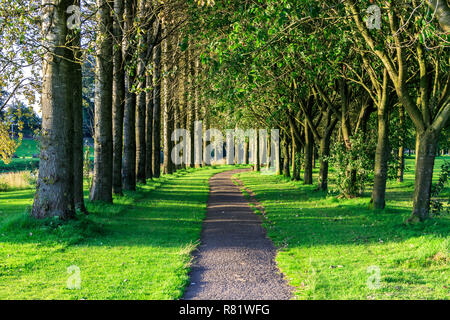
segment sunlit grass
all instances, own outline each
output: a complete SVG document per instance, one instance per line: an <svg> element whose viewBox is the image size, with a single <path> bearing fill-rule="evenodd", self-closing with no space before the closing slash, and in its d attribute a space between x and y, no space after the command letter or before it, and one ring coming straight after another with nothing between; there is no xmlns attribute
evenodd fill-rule
<svg viewBox="0 0 450 320"><path fill-rule="evenodd" d="M411 213L414 182L414 160L409 158L407 163L411 170L407 172L403 183L389 182L387 193L387 208L383 211L369 210L370 190L367 190L365 197L350 200L340 199L314 190L316 186L305 186L300 182L293 182L282 177L262 175L252 172L240 174L239 178L256 194L256 198L264 205L268 219L264 223L270 237L280 249L277 258L277 263L288 279L297 289L295 294L297 299L448 299L450 295L450 216L443 216L415 225L407 225L403 222ZM377 285L374 276L378 267L380 272L379 288L368 287L368 282ZM449 187L442 194L444 198L449 196ZM436 164L438 168L444 159L440 158ZM436 170L435 176L436 180L440 170Z"/></svg>
<svg viewBox="0 0 450 320"><path fill-rule="evenodd" d="M32 204L33 190L0 192L0 299L176 299L181 297L187 283L192 251L198 243L203 219L205 215L209 186L209 176L230 168L222 167L193 170L189 173L183 172L153 180L144 186L139 186L137 192L131 192L114 199L114 205L86 203L90 213L88 217L81 216L75 221L66 223L53 219L38 222L26 216L25 209ZM71 274L67 274L67 267L74 265L80 268L81 289L68 290L67 282Z"/></svg>

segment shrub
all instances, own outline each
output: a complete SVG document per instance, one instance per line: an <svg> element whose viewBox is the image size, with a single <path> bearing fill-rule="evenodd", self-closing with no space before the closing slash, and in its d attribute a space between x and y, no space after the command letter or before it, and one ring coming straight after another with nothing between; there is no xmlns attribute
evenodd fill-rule
<svg viewBox="0 0 450 320"><path fill-rule="evenodd" d="M436 216L442 213L450 213L450 198L447 202L447 206L444 205L444 201L441 199L439 199L439 196L444 189L448 182L448 178L450 174L450 161L445 161L441 167L441 171L438 182L432 187L432 197L430 203L431 210L432 214Z"/></svg>
<svg viewBox="0 0 450 320"><path fill-rule="evenodd" d="M373 174L375 149L376 144L370 143L362 135L350 137L350 142L351 148L347 148L343 142L336 141L332 146L331 155L327 158L331 165L335 169L336 175L336 185L341 195L348 198L351 198L362 195L365 189L365 185L369 180L370 175Z"/></svg>

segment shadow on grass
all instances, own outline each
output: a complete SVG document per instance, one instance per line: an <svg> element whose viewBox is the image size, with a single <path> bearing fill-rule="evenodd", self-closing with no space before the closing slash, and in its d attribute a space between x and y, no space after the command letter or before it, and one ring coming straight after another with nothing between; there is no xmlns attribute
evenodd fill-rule
<svg viewBox="0 0 450 320"><path fill-rule="evenodd" d="M254 173L246 173L238 175L245 185L256 194L256 200L263 204L269 221L265 223L267 231L278 247L286 248L331 245L363 244L370 243L400 242L410 238L424 236L424 234L436 237L448 237L450 228L450 217L435 218L420 224L408 225L403 222L410 215L411 207L405 206L403 201L409 201L410 193L407 188L402 192L389 192L387 196L388 200L385 211L369 209L370 198L366 197L351 199L339 199L320 191L315 191L315 186L302 185L301 182L292 182L286 178L275 176L261 176Z"/></svg>
<svg viewBox="0 0 450 320"><path fill-rule="evenodd" d="M15 192L0 194L0 202L3 207L7 207L7 212L10 217L4 221L0 221L0 241L4 243L29 243L42 244L61 243L93 246L97 245L120 246L139 246L178 247L186 245L199 239L202 221L205 215L209 188L208 180L211 175L229 169L228 167L208 168L181 170L174 174L150 181L145 185L139 185L136 192L125 192L125 196L118 196L114 198L114 204L86 202L90 216L78 215L74 221L63 222L58 219L35 220L29 217L21 200L31 200L33 192L29 191L25 193Z"/></svg>

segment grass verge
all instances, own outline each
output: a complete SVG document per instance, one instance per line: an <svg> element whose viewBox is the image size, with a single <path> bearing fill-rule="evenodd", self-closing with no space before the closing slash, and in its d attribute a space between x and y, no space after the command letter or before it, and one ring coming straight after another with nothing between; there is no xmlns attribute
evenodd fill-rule
<svg viewBox="0 0 450 320"><path fill-rule="evenodd" d="M410 216L412 205L411 199L414 186L414 172L408 172L403 183L392 182L388 184L387 195L387 208L383 211L369 210L370 190L365 197L350 200L340 199L314 190L316 186L306 186L279 176L262 175L254 172L246 172L236 176L254 192L257 200L264 206L267 220L263 220L269 236L279 249L276 259L279 267L291 284L297 288L295 295L296 299L450 299L450 217L445 215L420 224L412 225L404 224L405 219ZM436 164L435 178L438 179L440 160ZM443 193L443 197L449 197L449 187ZM414 168L413 160L409 158L409 167Z"/></svg>
<svg viewBox="0 0 450 320"><path fill-rule="evenodd" d="M87 203L90 216L79 216L76 221L64 222L54 219L38 221L29 218L25 212L32 203L33 189L0 193L0 299L177 299L181 297L187 284L192 251L197 244L206 210L206 203L209 191L208 180L213 174L230 169L226 167L209 167L200 169L184 171L157 179L138 187L138 191L114 198L114 205ZM79 275L81 282L81 289L68 289L68 285Z"/></svg>

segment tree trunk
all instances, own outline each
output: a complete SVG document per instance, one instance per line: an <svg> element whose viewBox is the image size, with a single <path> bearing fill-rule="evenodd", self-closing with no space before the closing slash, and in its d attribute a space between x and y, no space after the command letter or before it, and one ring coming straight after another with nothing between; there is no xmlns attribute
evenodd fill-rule
<svg viewBox="0 0 450 320"><path fill-rule="evenodd" d="M260 172L261 168L260 157L260 146L259 135L259 131L257 128L255 131L255 146L254 151L255 149L254 159L254 171L259 172Z"/></svg>
<svg viewBox="0 0 450 320"><path fill-rule="evenodd" d="M153 179L152 162L152 152L153 148L152 144L153 118L153 91L149 90L146 94L146 133L145 131L146 137L146 179ZM152 88L153 84L153 80L151 75L147 75L146 78L147 88Z"/></svg>
<svg viewBox="0 0 450 320"><path fill-rule="evenodd" d="M174 116L171 104L170 88L171 84L169 73L170 63L169 55L171 52L171 47L170 42L172 37L167 37L167 26L164 26L164 31L166 38L162 43L162 54L163 68L164 78L162 79L163 83L163 110L164 124L163 128L164 150L164 174L172 174L174 169L171 157L172 143L171 139L171 135L173 131L174 121Z"/></svg>
<svg viewBox="0 0 450 320"><path fill-rule="evenodd" d="M415 148L414 152L415 156L415 167L417 167L418 156L419 142L419 134L416 128L415 144Z"/></svg>
<svg viewBox="0 0 450 320"><path fill-rule="evenodd" d="M147 96L145 91L146 83L146 74L145 76L147 60L146 62L147 46L147 25L140 25L141 29L138 35L138 50L137 73L138 86L139 90L137 95L136 114L136 181L144 185L146 182L146 108L147 110L146 100ZM143 24L146 18L145 1L143 0L138 0L138 17L141 24Z"/></svg>
<svg viewBox="0 0 450 320"><path fill-rule="evenodd" d="M113 194L122 195L122 168L123 134L124 102L125 102L125 74L123 64L124 60L123 59L122 48L123 36L122 32L123 26L123 15L124 11L123 0L114 0L114 7L115 14L114 19L114 32L115 48L113 53L114 55L113 92Z"/></svg>
<svg viewBox="0 0 450 320"><path fill-rule="evenodd" d="M432 180L438 135L436 132L429 129L429 131L418 133L418 147L416 153L417 163L416 161L415 182L415 186L413 204L413 212L410 221L418 219L423 221L429 218L430 200L431 194Z"/></svg>
<svg viewBox="0 0 450 320"><path fill-rule="evenodd" d="M330 155L330 140L331 134L330 132L326 132L323 136L320 141L320 164L318 182L318 189L324 191L328 190L328 180L329 164L327 159Z"/></svg>
<svg viewBox="0 0 450 320"><path fill-rule="evenodd" d="M132 76L133 70L126 71L125 80L125 96L124 115L123 150L123 156L122 177L123 189L132 191L136 190L136 134L135 130L136 110L136 96L134 92L132 92L134 77ZM127 0L125 3L125 31L130 33L133 27L133 0ZM127 34L124 38L124 56L127 64L130 64L132 54L130 41L131 35Z"/></svg>
<svg viewBox="0 0 450 320"><path fill-rule="evenodd" d="M284 134L284 138L282 144L283 162L283 175L286 177L290 177L289 158L289 147L287 135L288 134Z"/></svg>
<svg viewBox="0 0 450 320"><path fill-rule="evenodd" d="M249 164L249 143L247 139L245 137L244 140L245 138L244 147L244 164Z"/></svg>
<svg viewBox="0 0 450 320"><path fill-rule="evenodd" d="M112 55L113 51L113 45L111 36L113 24L111 13L111 9L114 3L110 0L97 0L98 12L98 19L100 26L97 36L97 45L95 85L95 138L94 145L95 151L93 184L91 190L90 197L91 201L99 201L112 203L112 99L113 59Z"/></svg>
<svg viewBox="0 0 450 320"><path fill-rule="evenodd" d="M316 153L316 149L313 145L312 161L312 168L315 169L316 167L317 153L316 155L317 151Z"/></svg>
<svg viewBox="0 0 450 320"><path fill-rule="evenodd" d="M267 156L266 163L266 168L268 171L271 167L272 160L271 162L272 154L273 150L272 152L271 136L271 132L269 132L267 138L265 142L266 144L267 153L266 151Z"/></svg>
<svg viewBox="0 0 450 320"><path fill-rule="evenodd" d="M404 126L404 117L405 115L403 106L399 106L399 120L400 134L399 141L400 145L398 151L398 166L397 181L399 182L403 182L404 178L405 159L404 152L404 132L403 134Z"/></svg>
<svg viewBox="0 0 450 320"><path fill-rule="evenodd" d="M385 198L387 177L389 153L389 125L387 103L378 107L378 137L375 157L374 178L374 183L372 193L372 201L374 209L385 209Z"/></svg>
<svg viewBox="0 0 450 320"><path fill-rule="evenodd" d="M208 144L207 139L204 139L203 144L203 160L202 165L203 167L211 165L206 162L206 148ZM204 110L204 117L205 127L205 131L210 129L210 124L209 115L207 112L206 107ZM196 93L196 97L198 94L199 93ZM196 101L198 98L197 96Z"/></svg>
<svg viewBox="0 0 450 320"><path fill-rule="evenodd" d="M170 134L172 137L172 133L176 130L180 128L181 117L180 116L181 113L180 108L180 102L178 88L178 80L180 80L176 78L171 81L176 83L172 83L170 91L170 96L172 97L172 101L173 125L174 126L172 131ZM177 164L173 164L174 171L181 169L181 164ZM171 140L171 151L172 153L173 149L175 142Z"/></svg>
<svg viewBox="0 0 450 320"><path fill-rule="evenodd" d="M161 110L161 44L155 47L153 59L154 66L153 77L154 90L153 91L153 126L152 130L153 148L152 152L153 154L153 163L152 165L153 175L155 178L159 178L161 174Z"/></svg>
<svg viewBox="0 0 450 320"><path fill-rule="evenodd" d="M296 141L294 133L294 129L291 125L291 131L292 151L292 180L296 181L300 181L300 173L301 167L300 169L296 160L299 155L299 147Z"/></svg>
<svg viewBox="0 0 450 320"><path fill-rule="evenodd" d="M304 158L304 184L307 185L311 185L313 182L313 167L312 163L314 142L313 140L313 136L311 130L311 129L307 123L305 123L305 137Z"/></svg>
<svg viewBox="0 0 450 320"><path fill-rule="evenodd" d="M69 75L73 98L73 115L74 135L73 137L74 141L73 154L74 176L74 200L75 208L82 212L87 213L84 201L83 182L83 161L84 157L83 150L83 116L82 93L82 74L81 53L79 49L81 44L80 42L81 38L78 32L70 35L72 39L71 44L72 57L73 61L72 71ZM77 0L75 5L79 5L79 0Z"/></svg>
<svg viewBox="0 0 450 320"><path fill-rule="evenodd" d="M146 183L146 142L145 140L146 136L145 132L146 112L146 98L145 85L146 81L145 72L145 50L142 50L141 54L139 55L139 59L137 68L138 86L140 90L137 95L136 114L136 178L137 182L144 184ZM139 46L140 47L144 45L143 35L140 35ZM142 0L140 3L144 3Z"/></svg>
<svg viewBox="0 0 450 320"><path fill-rule="evenodd" d="M337 123L337 118L332 122L332 112L329 108L325 113L326 123L324 129L323 134L320 138L320 144L319 149L320 155L318 155L319 165L318 190L326 191L328 188L328 179L329 167L328 158L330 155L330 144L331 136Z"/></svg>
<svg viewBox="0 0 450 320"><path fill-rule="evenodd" d="M191 50L191 92L193 100L193 106L195 114L195 121L202 121L201 111L199 101L199 93L197 87L198 84L199 70L198 71L199 65L198 61L195 57L195 52ZM203 143L200 143L195 151L195 159L199 159L198 163L195 163L195 168L202 167L203 163L204 156L203 147ZM202 137L203 135L204 128L208 129L207 123L202 123Z"/></svg>
<svg viewBox="0 0 450 320"><path fill-rule="evenodd" d="M179 90L180 120L180 128L182 129L189 130L188 125L188 117L189 113L188 108L186 97L187 97L188 88L187 84L188 82L188 78L185 71L186 69L186 59L183 60L187 52L182 52L179 64L180 68ZM184 148L182 152L183 160L181 164L181 168L185 169L189 167L188 161L190 154L189 148L188 141L191 138L187 136L183 138L183 142Z"/></svg>
<svg viewBox="0 0 450 320"><path fill-rule="evenodd" d="M275 146L273 143L271 147L273 150L271 151L275 153L275 159L274 157L276 171L276 175L280 175L282 174L281 157L281 147L279 139L279 132L278 135L278 141L275 142Z"/></svg>
<svg viewBox="0 0 450 320"><path fill-rule="evenodd" d="M192 84L193 82L194 72L192 60L193 54L192 49L187 49L185 53L185 64L186 98L186 105L188 116L188 128L190 136L190 145L188 149L189 155L188 153L187 166L193 169L195 166L195 147L194 149L195 133L195 105L193 101L193 96L192 92L193 88Z"/></svg>
<svg viewBox="0 0 450 320"><path fill-rule="evenodd" d="M73 152L73 122L72 97L70 90L69 75L73 66L70 62L70 53L66 46L67 31L66 24L68 16L66 12L68 3L54 0L48 0L48 5L43 7L42 30L45 37L44 45L47 49L43 58L42 107L42 126L40 150L40 167L35 196L31 215L37 218L44 218L57 216L63 219L68 219L74 217L75 211L74 205ZM71 4L76 4L74 0Z"/></svg>

